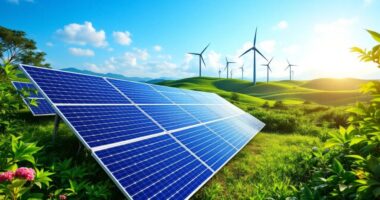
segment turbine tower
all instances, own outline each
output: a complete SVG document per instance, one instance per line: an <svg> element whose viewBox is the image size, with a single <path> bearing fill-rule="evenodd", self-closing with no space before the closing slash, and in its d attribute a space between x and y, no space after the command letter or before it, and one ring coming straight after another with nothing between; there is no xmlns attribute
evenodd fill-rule
<svg viewBox="0 0 380 200"><path fill-rule="evenodd" d="M266 64L262 64L262 66L266 66L267 70L267 83L269 83L269 71L272 72L271 67L270 69L270 64L273 59L273 56L270 61Z"/></svg>
<svg viewBox="0 0 380 200"><path fill-rule="evenodd" d="M201 75L202 61L204 65L206 68L206 66L205 62L203 58L203 54L206 50L210 44L210 43L200 52L202 53L187 53L189 54L199 56L199 77L201 77L202 73Z"/></svg>
<svg viewBox="0 0 380 200"><path fill-rule="evenodd" d="M221 72L222 72L220 68L219 68L218 72L219 76L220 79L221 77Z"/></svg>
<svg viewBox="0 0 380 200"><path fill-rule="evenodd" d="M227 72L227 78L228 80L229 68L229 64L235 63L237 62L229 61L228 60L226 56L226 66L224 70L228 71Z"/></svg>
<svg viewBox="0 0 380 200"><path fill-rule="evenodd" d="M231 69L230 72L230 77L232 80L233 70L234 69Z"/></svg>
<svg viewBox="0 0 380 200"><path fill-rule="evenodd" d="M285 69L285 70L289 69L289 77L290 79L288 80L292 80L292 67L294 66L298 66L293 64L292 64L288 61L290 60L287 60L288 65Z"/></svg>
<svg viewBox="0 0 380 200"><path fill-rule="evenodd" d="M240 55L239 57L241 57L250 51L253 51L253 84L256 85L256 52L262 56L266 61L268 61L264 55L257 49L256 45L257 29L256 27L255 34L253 42L253 46Z"/></svg>
<svg viewBox="0 0 380 200"><path fill-rule="evenodd" d="M242 78L240 79L244 80L244 64L240 67L241 71L241 76Z"/></svg>

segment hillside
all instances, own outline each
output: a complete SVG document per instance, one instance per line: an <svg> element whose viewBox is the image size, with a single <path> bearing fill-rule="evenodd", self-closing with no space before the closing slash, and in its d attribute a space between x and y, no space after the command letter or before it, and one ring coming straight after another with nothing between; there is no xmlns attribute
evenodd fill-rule
<svg viewBox="0 0 380 200"><path fill-rule="evenodd" d="M288 104L298 104L307 101L313 102L318 104L334 106L351 104L361 100L365 100L368 98L359 92L360 85L367 82L367 80L353 79L318 79L307 81L275 81L268 83L260 82L254 87L251 82L237 79L223 79L207 77L197 78L189 78L173 81L163 81L158 84L189 89L207 91L217 93L223 97L230 96L231 92L240 93L240 100L246 103L256 103L261 104L267 101L272 102L276 100L281 100Z"/></svg>

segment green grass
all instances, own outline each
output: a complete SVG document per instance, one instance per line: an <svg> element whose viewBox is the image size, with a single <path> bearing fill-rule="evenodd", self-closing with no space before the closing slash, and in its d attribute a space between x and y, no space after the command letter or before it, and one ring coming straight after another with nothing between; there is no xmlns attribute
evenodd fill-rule
<svg viewBox="0 0 380 200"><path fill-rule="evenodd" d="M361 94L358 89L360 85L367 82L367 80L353 79L318 79L307 81L275 81L267 83L259 82L254 87L251 82L235 79L223 79L207 77L196 77L173 81L164 81L159 84L175 87L178 87L195 90L199 90L217 93L221 96L226 98L231 96L231 92L239 93L241 97L241 102L260 105L267 101L271 103L280 100L289 105L298 104L308 101L318 104L334 106L339 105L346 105L356 103L354 102L366 100L369 98Z"/></svg>
<svg viewBox="0 0 380 200"><path fill-rule="evenodd" d="M319 146L320 142L318 138L310 136L294 135L284 135L269 133L260 133L219 172L194 196L194 199L266 199L270 197L277 199L284 198L292 195L294 191L288 185L298 182L299 177L292 177L301 159L300 155L309 153L314 146Z"/></svg>

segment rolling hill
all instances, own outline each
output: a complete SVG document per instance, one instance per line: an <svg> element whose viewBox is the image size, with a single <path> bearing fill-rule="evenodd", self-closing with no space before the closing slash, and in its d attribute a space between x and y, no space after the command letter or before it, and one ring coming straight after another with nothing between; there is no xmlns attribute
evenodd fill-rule
<svg viewBox="0 0 380 200"><path fill-rule="evenodd" d="M199 90L217 93L222 96L225 97L231 96L231 92L239 93L240 101L247 103L261 104L268 100L271 104L276 100L281 100L288 104L299 104L308 101L319 104L332 106L345 105L351 104L361 100L365 100L368 98L359 92L360 85L369 81L368 80L352 79L328 79L326 78L307 81L275 81L268 83L260 82L254 87L251 82L237 79L223 79L207 77L197 77L171 81L163 81L158 84L195 90Z"/></svg>

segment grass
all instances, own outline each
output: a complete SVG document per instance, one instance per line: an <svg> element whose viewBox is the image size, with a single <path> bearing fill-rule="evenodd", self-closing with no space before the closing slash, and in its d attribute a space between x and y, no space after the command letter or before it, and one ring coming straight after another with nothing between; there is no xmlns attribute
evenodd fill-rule
<svg viewBox="0 0 380 200"><path fill-rule="evenodd" d="M300 104L305 101L309 101L317 104L333 106L354 104L357 101L363 101L368 99L368 97L361 94L358 89L361 84L368 82L367 80L353 79L318 79L307 81L275 81L267 83L259 82L254 87L251 82L237 79L223 79L207 77L196 77L173 81L164 81L159 84L195 90L201 90L216 93L223 97L227 97L231 95L231 92L239 93L241 97L242 102L261 105L266 101L270 103L280 100L289 105Z"/></svg>
<svg viewBox="0 0 380 200"><path fill-rule="evenodd" d="M294 135L293 134L285 135L269 133L260 133L218 173L194 196L194 199L266 199L270 197L277 199L285 198L292 195L294 191L289 185L297 182L299 177L291 177L298 164L301 159L300 155L309 153L314 146L319 146L320 142L318 138L310 136Z"/></svg>

